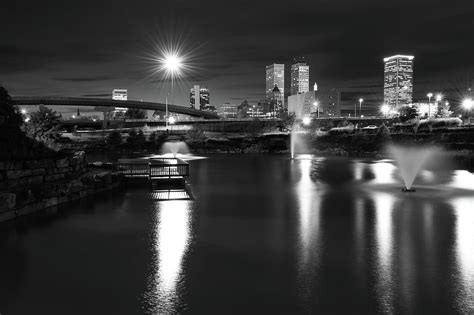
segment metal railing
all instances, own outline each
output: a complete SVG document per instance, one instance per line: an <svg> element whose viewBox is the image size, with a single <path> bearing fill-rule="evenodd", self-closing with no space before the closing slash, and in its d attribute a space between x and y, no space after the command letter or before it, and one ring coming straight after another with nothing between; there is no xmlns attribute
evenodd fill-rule
<svg viewBox="0 0 474 315"><path fill-rule="evenodd" d="M162 157L162 158L126 160L119 160L117 164L118 169L127 177L147 177L151 180L155 178L189 177L189 164L186 162L178 158L169 157Z"/></svg>

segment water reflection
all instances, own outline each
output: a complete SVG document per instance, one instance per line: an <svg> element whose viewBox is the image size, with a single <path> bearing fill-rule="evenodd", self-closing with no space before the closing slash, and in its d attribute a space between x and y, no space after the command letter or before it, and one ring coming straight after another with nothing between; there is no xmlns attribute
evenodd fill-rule
<svg viewBox="0 0 474 315"><path fill-rule="evenodd" d="M153 246L154 256L152 270L148 280L149 284L145 297L147 303L152 313L174 313L176 308L179 304L179 285L183 277L182 272L182 261L189 245L190 227L189 217L190 213L190 201L166 201L157 203L156 221L154 222L153 237Z"/></svg>
<svg viewBox="0 0 474 315"><path fill-rule="evenodd" d="M394 276L393 265L393 226L392 213L396 199L390 194L377 192L372 195L375 208L375 231L377 254L377 264L376 268L377 286L376 293L383 313L388 314L393 313L393 300L394 296L393 287Z"/></svg>
<svg viewBox="0 0 474 315"><path fill-rule="evenodd" d="M474 197L465 197L452 200L451 202L454 208L456 219L456 258L458 278L457 281L458 286L457 299L456 303L459 311L466 313L474 312Z"/></svg>
<svg viewBox="0 0 474 315"><path fill-rule="evenodd" d="M314 269L318 270L318 259L321 249L320 207L322 190L318 190L316 183L312 180L311 176L312 170L317 168L325 159L302 159L297 161L298 169L300 176L295 186L295 193L298 204L299 232L299 242L300 240L299 252L298 273L300 293L307 300L311 295L311 286L313 283Z"/></svg>

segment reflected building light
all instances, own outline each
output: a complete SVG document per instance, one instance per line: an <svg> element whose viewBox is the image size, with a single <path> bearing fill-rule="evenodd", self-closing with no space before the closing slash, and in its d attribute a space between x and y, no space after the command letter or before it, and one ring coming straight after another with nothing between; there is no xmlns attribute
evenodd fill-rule
<svg viewBox="0 0 474 315"><path fill-rule="evenodd" d="M308 276L314 272L314 268L318 265L318 260L321 245L320 216L320 205L321 201L320 197L321 191L318 191L316 185L310 178L312 164L312 160L308 159L297 160L301 176L295 187L295 191L298 202L299 224L299 232L300 244L298 258L299 256L299 264L298 273L300 288L300 293L305 299L311 296L311 292L308 292L311 288L305 285L309 279Z"/></svg>
<svg viewBox="0 0 474 315"><path fill-rule="evenodd" d="M155 244L154 248L155 252L155 263L150 280L150 289L154 292L148 292L147 296L149 304L152 305L154 313L174 313L174 309L178 301L177 285L182 279L182 260L188 248L189 236L189 201L166 201L157 203L158 209L157 214L158 218L155 224Z"/></svg>
<svg viewBox="0 0 474 315"><path fill-rule="evenodd" d="M394 164L384 162L380 162L380 163L369 164L375 177L373 181L378 184L389 184L396 183L399 181L394 178L394 172L395 172L397 168Z"/></svg>
<svg viewBox="0 0 474 315"><path fill-rule="evenodd" d="M452 187L457 188L469 190L474 190L474 174L466 170L455 170L452 177L452 181L449 185Z"/></svg>
<svg viewBox="0 0 474 315"><path fill-rule="evenodd" d="M353 165L354 173L354 179L358 181L362 180L363 178L363 172L364 164L359 162L355 162Z"/></svg>
<svg viewBox="0 0 474 315"><path fill-rule="evenodd" d="M474 225L474 197L465 197L452 200L451 202L454 208L456 219L456 255L458 275L459 297L457 300L459 310L463 313L468 313L474 309Z"/></svg>
<svg viewBox="0 0 474 315"><path fill-rule="evenodd" d="M419 174L420 178L425 182L433 182L435 179L435 173L433 171L425 170L421 170Z"/></svg>
<svg viewBox="0 0 474 315"><path fill-rule="evenodd" d="M376 292L379 300L380 306L384 313L388 314L393 313L393 293L393 279L394 275L393 266L393 226L392 213L395 202L395 198L390 194L377 192L372 195L375 206L375 232L377 248L377 288Z"/></svg>

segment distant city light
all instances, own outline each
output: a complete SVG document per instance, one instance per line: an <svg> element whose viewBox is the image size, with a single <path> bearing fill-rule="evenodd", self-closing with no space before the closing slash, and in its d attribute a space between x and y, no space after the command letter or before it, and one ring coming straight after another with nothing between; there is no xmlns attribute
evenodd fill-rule
<svg viewBox="0 0 474 315"><path fill-rule="evenodd" d="M436 97L436 101L440 102L442 100L443 96L442 94L437 94Z"/></svg>
<svg viewBox="0 0 474 315"><path fill-rule="evenodd" d="M361 103L364 101L363 98L360 98L359 101Z"/></svg>
<svg viewBox="0 0 474 315"><path fill-rule="evenodd" d="M462 107L467 110L471 110L474 106L474 101L471 99L469 98L465 98L467 99L464 99L462 103Z"/></svg>
<svg viewBox="0 0 474 315"><path fill-rule="evenodd" d="M26 117L24 120L24 122L28 123L30 121L30 117Z"/></svg>
<svg viewBox="0 0 474 315"><path fill-rule="evenodd" d="M311 118L306 116L307 117L304 117L302 121L304 125L309 125L311 122Z"/></svg>
<svg viewBox="0 0 474 315"><path fill-rule="evenodd" d="M176 118L172 117L169 117L168 121L170 124L174 124L176 122Z"/></svg>
<svg viewBox="0 0 474 315"><path fill-rule="evenodd" d="M432 94L431 92L427 94L427 97L430 98L433 96L433 92Z"/></svg>
<svg viewBox="0 0 474 315"><path fill-rule="evenodd" d="M21 114L26 115L27 113L26 109L21 109Z"/></svg>

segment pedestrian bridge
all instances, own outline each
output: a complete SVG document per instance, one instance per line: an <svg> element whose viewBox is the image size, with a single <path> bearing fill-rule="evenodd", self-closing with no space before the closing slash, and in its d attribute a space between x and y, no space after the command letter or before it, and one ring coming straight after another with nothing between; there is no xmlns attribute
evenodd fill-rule
<svg viewBox="0 0 474 315"><path fill-rule="evenodd" d="M40 97L14 97L12 98L15 105L22 106L42 105L61 106L71 106L75 107L80 106L85 106L110 108L114 107L153 110L166 112L166 104L160 103L129 100L125 101L109 99L95 98L65 97ZM220 117L212 112L193 109L189 107L174 105L168 105L168 111L172 113L180 114L208 119L216 119Z"/></svg>

